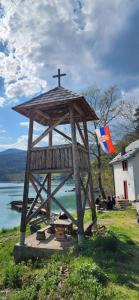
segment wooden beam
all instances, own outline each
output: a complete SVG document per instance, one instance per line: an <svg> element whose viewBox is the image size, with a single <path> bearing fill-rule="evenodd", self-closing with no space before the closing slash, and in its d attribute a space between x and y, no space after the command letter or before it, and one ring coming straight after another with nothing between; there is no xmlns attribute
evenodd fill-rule
<svg viewBox="0 0 139 300"><path fill-rule="evenodd" d="M30 176L30 182L31 182L33 187L34 187L36 193L37 193L38 195L39 191L36 185L33 180L32 176ZM44 200L43 198L40 193L39 197L42 203Z"/></svg>
<svg viewBox="0 0 139 300"><path fill-rule="evenodd" d="M53 195L52 198L53 200L62 210L69 218L70 220L71 218L71 220L77 227L77 222L73 217L61 204ZM34 179L37 183L38 185L42 186L41 183L37 180L38 179L34 177ZM47 194L49 195L48 190L47 191L45 187L43 187L43 189L46 193Z"/></svg>
<svg viewBox="0 0 139 300"><path fill-rule="evenodd" d="M79 113L79 116L80 114L83 118L84 114L84 113L80 106L75 103L73 105L74 109Z"/></svg>
<svg viewBox="0 0 139 300"><path fill-rule="evenodd" d="M82 211L81 194L81 190L80 177L80 173L79 158L78 147L76 137L76 129L74 117L74 111L72 105L70 108L70 122L71 126L72 144L73 163L74 171L74 176L75 186L76 198L77 214L78 232L78 239L79 243L80 243L84 236L83 220L82 215Z"/></svg>
<svg viewBox="0 0 139 300"><path fill-rule="evenodd" d="M80 179L81 185L84 193L85 195L85 188L81 177L80 175Z"/></svg>
<svg viewBox="0 0 139 300"><path fill-rule="evenodd" d="M67 114L66 114L63 116L56 122L51 126L48 128L37 138L35 139L37 140L33 141L32 146L33 147L38 143L45 137L47 136L45 135L49 135L47 134L53 130L51 129L53 129L58 125L65 119L66 119L69 114L68 112Z"/></svg>
<svg viewBox="0 0 139 300"><path fill-rule="evenodd" d="M71 137L70 137L64 133L59 130L55 128L54 127L54 131L61 135L65 138L72 142L72 141Z"/></svg>
<svg viewBox="0 0 139 300"><path fill-rule="evenodd" d="M48 224L50 224L51 207L51 199L50 197L49 202L48 200L46 207L47 205L47 214ZM48 174L47 189L49 194L51 194L51 177L52 179L51 173ZM49 147L52 146L52 130L49 134L48 139L48 145Z"/></svg>
<svg viewBox="0 0 139 300"><path fill-rule="evenodd" d="M45 113L40 110L36 110L37 115L38 113L46 122L50 121L49 122L51 121L50 115L49 117L48 113L45 112Z"/></svg>
<svg viewBox="0 0 139 300"><path fill-rule="evenodd" d="M28 201L29 188L30 170L31 152L31 148L33 133L33 121L31 118L29 124L28 142L28 148L27 152L26 167L25 173L24 186L23 199L23 203L21 217L20 234L20 245L24 245L25 244L25 240L26 224L26 217Z"/></svg>
<svg viewBox="0 0 139 300"><path fill-rule="evenodd" d="M86 203L88 195L88 189L90 177L90 174L88 174L88 177L85 190L84 196L84 200L82 204L82 209L83 215L84 217Z"/></svg>
<svg viewBox="0 0 139 300"><path fill-rule="evenodd" d="M28 222L35 216L36 216L45 205L49 200L50 199L55 195L64 184L72 175L72 173L70 173L67 177L62 180L62 181L48 197L39 207L34 213L31 214L33 215L30 215L27 221Z"/></svg>
<svg viewBox="0 0 139 300"><path fill-rule="evenodd" d="M97 220L97 218L95 217L88 227L87 227L85 231L85 235L91 235L92 227L96 224Z"/></svg>
<svg viewBox="0 0 139 300"><path fill-rule="evenodd" d="M53 197L53 201L57 204L57 207L58 205L61 209L73 223L77 226L77 222L73 217L62 205L55 197Z"/></svg>
<svg viewBox="0 0 139 300"><path fill-rule="evenodd" d="M88 137L87 122L83 122L84 131L84 135L87 142L88 150L88 162L90 177L89 183L90 193L90 201L88 201L92 212L92 220L97 220L96 209L95 205L94 190L93 181L91 171L91 167L89 153L89 146Z"/></svg>
<svg viewBox="0 0 139 300"><path fill-rule="evenodd" d="M44 186L47 180L48 176L47 174L42 184L42 187L41 186L40 189L38 191L36 196L32 204L31 205L31 206L27 214L27 217L25 218L29 218L28 217L32 211L34 207L37 202L38 198L39 198L42 191L42 188Z"/></svg>
<svg viewBox="0 0 139 300"><path fill-rule="evenodd" d="M44 224L47 220L47 218L43 216L36 218L31 220L29 223L29 225L36 225L42 222L44 222Z"/></svg>
<svg viewBox="0 0 139 300"><path fill-rule="evenodd" d="M87 150L87 143L85 139L79 124L80 123L76 122L76 125L78 129L78 131L80 135L84 145Z"/></svg>

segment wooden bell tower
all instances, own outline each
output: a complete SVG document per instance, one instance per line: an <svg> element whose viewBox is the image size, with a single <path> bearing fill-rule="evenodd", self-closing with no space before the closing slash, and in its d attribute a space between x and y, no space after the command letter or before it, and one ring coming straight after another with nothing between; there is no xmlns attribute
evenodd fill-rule
<svg viewBox="0 0 139 300"><path fill-rule="evenodd" d="M60 77L67 74L60 74L60 69L58 69L58 75L54 75L53 77L58 77L58 87L55 88L31 100L13 108L16 111L29 118L28 146L24 185L23 204L21 219L20 234L20 245L25 245L25 240L26 226L32 219L37 217L43 207L46 209L46 218L48 225L50 221L51 211L51 201L54 201L56 205L60 208L77 227L78 231L78 242L84 237L84 216L86 203L88 202L92 212L92 220L96 221L96 215L93 191L93 183L92 179L89 152L88 139L87 122L93 120L97 120L97 116L83 96L74 93L60 86ZM56 194L64 184L71 176L75 182L76 206L77 217L75 219L70 212L55 198ZM52 174L54 173L65 174L64 178L52 192L51 188ZM34 121L42 125L46 126L46 128L42 134L33 140L33 127ZM36 193L36 195L29 210L27 209L29 192L29 183L31 183ZM69 141L64 145L53 145L53 132L55 132L61 137ZM62 125L70 124L70 136L57 128L57 125ZM38 146L38 143L42 141L48 135L48 146L44 147ZM36 174L45 174L43 182L40 182ZM80 136L80 144L77 140L77 135ZM38 208L34 211L36 204ZM44 191L46 196L44 197Z"/></svg>

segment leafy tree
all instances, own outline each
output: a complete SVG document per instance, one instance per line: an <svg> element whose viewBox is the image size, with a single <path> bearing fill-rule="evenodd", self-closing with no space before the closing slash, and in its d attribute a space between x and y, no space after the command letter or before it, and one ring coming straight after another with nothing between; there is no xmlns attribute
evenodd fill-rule
<svg viewBox="0 0 139 300"><path fill-rule="evenodd" d="M135 127L135 134L139 139L139 107L137 107L134 114L134 118L133 123Z"/></svg>
<svg viewBox="0 0 139 300"><path fill-rule="evenodd" d="M90 127L88 130L89 135L89 139L91 146L91 152L96 159L98 172L97 173L97 179L100 190L101 193L103 198L106 198L106 195L102 178L103 162L103 155L100 144L99 143L97 137L95 133L95 129L98 127L102 127L112 123L115 119L118 119L121 113L123 102L119 101L118 94L118 90L116 86L112 86L107 89L108 90L102 91L95 87L88 89L84 94L84 95L90 104L91 106L95 111L99 119L98 121L94 121L93 124L93 128Z"/></svg>

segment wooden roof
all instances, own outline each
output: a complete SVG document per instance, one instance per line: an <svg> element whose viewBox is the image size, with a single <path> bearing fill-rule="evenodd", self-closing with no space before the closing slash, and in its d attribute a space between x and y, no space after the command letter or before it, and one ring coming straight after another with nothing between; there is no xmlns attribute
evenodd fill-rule
<svg viewBox="0 0 139 300"><path fill-rule="evenodd" d="M62 87L57 87L47 92L36 97L29 101L23 103L12 108L16 111L29 118L31 118L35 121L43 125L48 125L53 123L69 111L69 105L73 105L75 109L76 113L75 117L77 122L78 121L85 121L96 120L98 119L94 111L83 96L72 92ZM69 115L63 122L62 124L68 124L69 122Z"/></svg>

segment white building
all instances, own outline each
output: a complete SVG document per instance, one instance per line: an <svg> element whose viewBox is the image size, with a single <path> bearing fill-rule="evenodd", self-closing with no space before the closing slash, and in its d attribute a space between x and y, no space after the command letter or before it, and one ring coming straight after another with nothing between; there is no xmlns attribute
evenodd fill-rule
<svg viewBox="0 0 139 300"><path fill-rule="evenodd" d="M127 199L130 201L139 200L139 140L137 140L124 149L123 149L122 153L120 153L109 163L114 166L113 167L114 172L115 190L116 197Z"/></svg>

